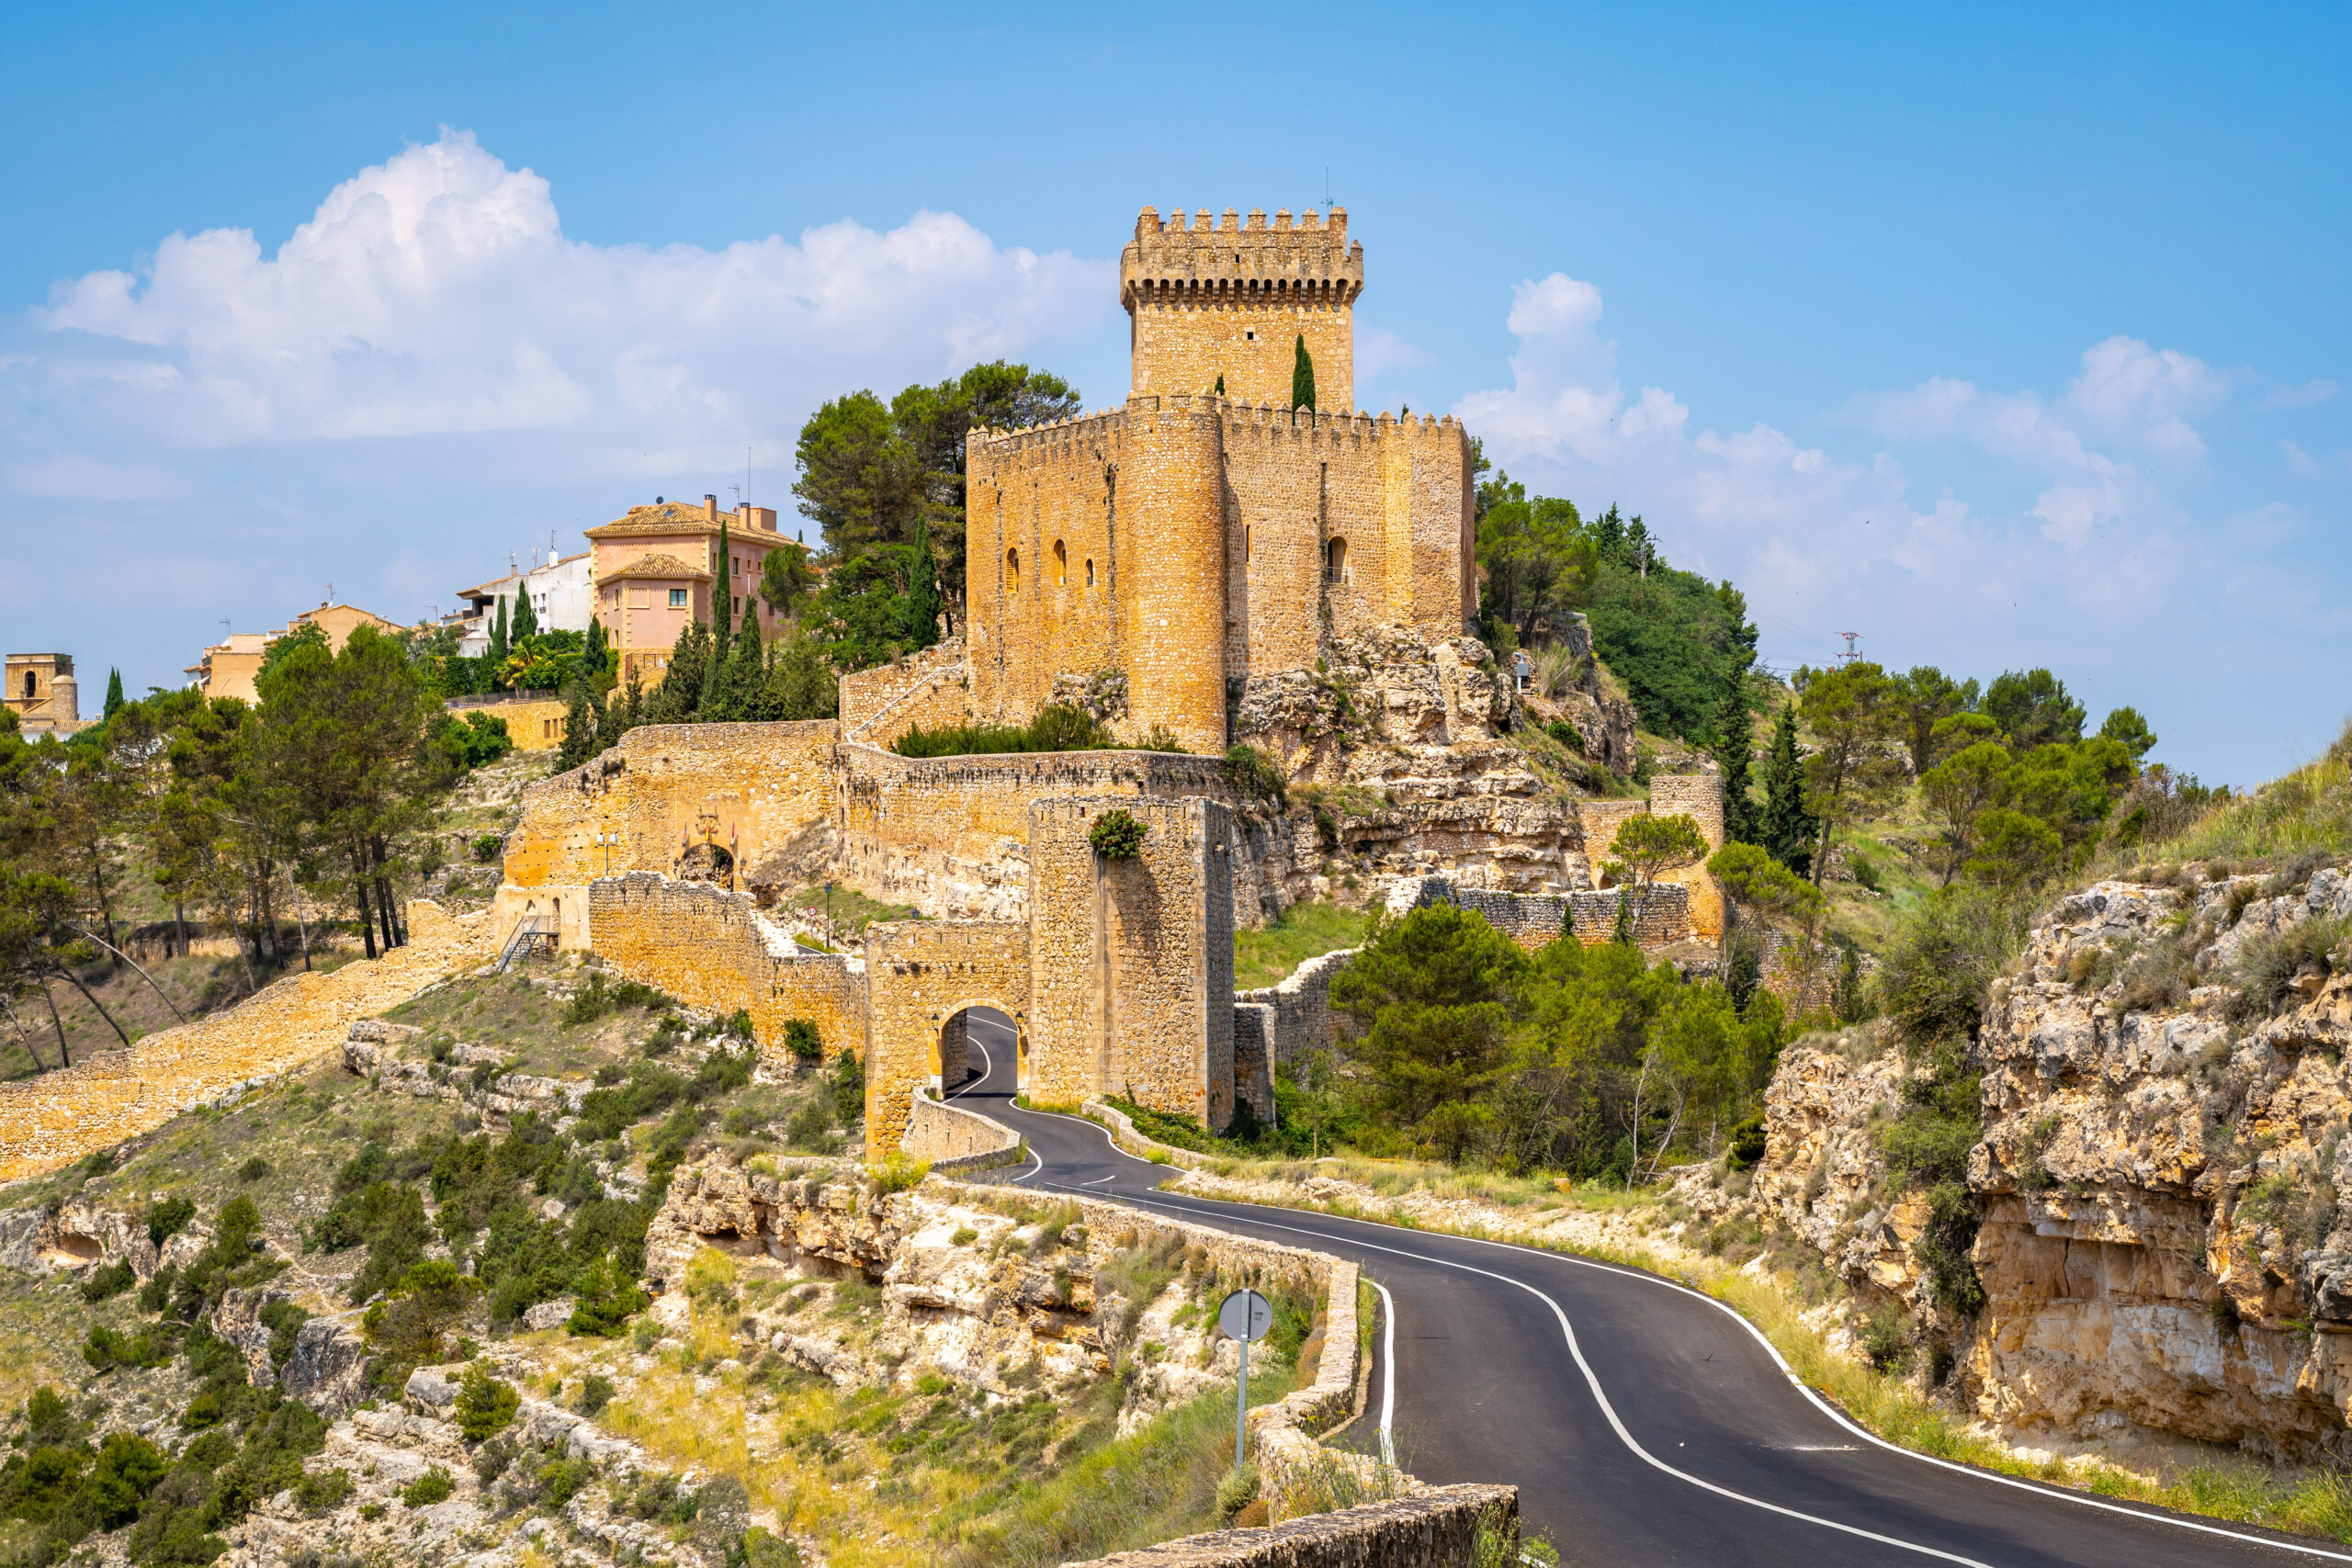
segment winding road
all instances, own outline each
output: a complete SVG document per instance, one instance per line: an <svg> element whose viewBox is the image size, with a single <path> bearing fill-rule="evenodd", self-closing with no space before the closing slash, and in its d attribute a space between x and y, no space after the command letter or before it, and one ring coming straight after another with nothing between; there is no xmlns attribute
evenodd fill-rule
<svg viewBox="0 0 2352 1568"><path fill-rule="evenodd" d="M1516 1483L1527 1523L1549 1535L1568 1564L1605 1568L1841 1568L1845 1565L1939 1562L2015 1568L2064 1564L2093 1568L2352 1562L2352 1549L2066 1492L1911 1454L1873 1438L1796 1382L1754 1328L1711 1299L1654 1274L1570 1256L1308 1213L1223 1202L1157 1190L1170 1171L1120 1152L1093 1122L1015 1107L1010 1021L976 1010L969 1038L987 1067L949 1096L1021 1133L1034 1158L1004 1179L1038 1189L1105 1197L1239 1234L1332 1253L1354 1260L1384 1292L1370 1409L1349 1438L1367 1452L1378 1445L1386 1394L1396 1463L1425 1481Z"/></svg>

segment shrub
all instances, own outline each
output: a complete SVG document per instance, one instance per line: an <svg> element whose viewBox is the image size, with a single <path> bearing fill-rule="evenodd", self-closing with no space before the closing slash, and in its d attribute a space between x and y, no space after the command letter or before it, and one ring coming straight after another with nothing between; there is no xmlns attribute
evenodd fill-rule
<svg viewBox="0 0 2352 1568"><path fill-rule="evenodd" d="M1097 819L1089 834L1089 842L1096 853L1110 861L1133 860L1138 853L1147 830L1145 824L1124 808L1113 808Z"/></svg>
<svg viewBox="0 0 2352 1568"><path fill-rule="evenodd" d="M1220 1516L1228 1520L1259 1497L1261 1479L1255 1465L1244 1463L1219 1479L1216 1492L1216 1506Z"/></svg>
<svg viewBox="0 0 2352 1568"><path fill-rule="evenodd" d="M919 1185L930 1173L931 1162L910 1158L901 1151L893 1150L878 1164L868 1168L867 1176L877 1196L910 1190Z"/></svg>
<svg viewBox="0 0 2352 1568"><path fill-rule="evenodd" d="M177 1348L169 1334L160 1325L129 1337L115 1328L100 1325L90 1328L83 1350L85 1360L100 1373L117 1368L153 1368L168 1365Z"/></svg>
<svg viewBox="0 0 2352 1568"><path fill-rule="evenodd" d="M566 1027L576 1027L594 1022L617 1010L617 1001L605 987L602 970L591 970L587 984L576 991L566 1009L562 1021Z"/></svg>
<svg viewBox="0 0 2352 1568"><path fill-rule="evenodd" d="M822 1040L817 1026L811 1020L794 1019L786 1021L781 1041L787 1052L797 1061L805 1065L814 1065L821 1061L823 1051Z"/></svg>
<svg viewBox="0 0 2352 1568"><path fill-rule="evenodd" d="M616 1393L614 1383L601 1373L590 1372L583 1376L578 1404L580 1414L591 1417L597 1416L610 1404Z"/></svg>
<svg viewBox="0 0 2352 1568"><path fill-rule="evenodd" d="M609 1255L600 1258L580 1276L574 1312L566 1325L570 1332L578 1335L610 1337L629 1318L648 1305L649 1297Z"/></svg>
<svg viewBox="0 0 2352 1568"><path fill-rule="evenodd" d="M1873 1309L1865 1321L1861 1337L1864 1352L1871 1366L1881 1371L1903 1370L1908 1366L1912 1355L1911 1326L1908 1314L1898 1303L1888 1302Z"/></svg>
<svg viewBox="0 0 2352 1568"><path fill-rule="evenodd" d="M1248 743L1237 743L1227 750L1223 761L1223 772L1229 788L1241 797L1270 800L1283 806L1287 804L1287 784L1283 773L1267 751Z"/></svg>
<svg viewBox="0 0 2352 1568"><path fill-rule="evenodd" d="M931 731L916 727L897 739L891 747L898 754L912 758L1118 749L1113 734L1081 709L1069 705L1049 704L1040 708L1028 726L975 724L945 726Z"/></svg>
<svg viewBox="0 0 2352 1568"><path fill-rule="evenodd" d="M2296 993L2297 977L2307 969L2315 970L2323 979L2341 966L2345 960L2337 951L2352 923L2342 918L2309 919L2277 933L2266 933L2245 943L2236 964L2242 1012L2258 1015L2277 1014Z"/></svg>
<svg viewBox="0 0 2352 1568"><path fill-rule="evenodd" d="M469 852L477 863L487 863L497 859L502 852L504 841L503 836L494 832L485 832L469 840Z"/></svg>
<svg viewBox="0 0 2352 1568"><path fill-rule="evenodd" d="M755 1037L752 1021L747 1010L739 1008L723 1022L726 1032L737 1038L746 1041L752 1041Z"/></svg>
<svg viewBox="0 0 2352 1568"><path fill-rule="evenodd" d="M159 1247L171 1237L186 1228L195 1218L196 1206L193 1201L184 1196L173 1196L153 1204L148 1212L147 1227L152 1241Z"/></svg>
<svg viewBox="0 0 2352 1568"><path fill-rule="evenodd" d="M296 1500L304 1512L314 1516L333 1512L348 1500L356 1486L348 1471L339 1466L317 1472L306 1472L296 1487Z"/></svg>
<svg viewBox="0 0 2352 1568"><path fill-rule="evenodd" d="M399 1493L405 1506L414 1509L431 1506L446 1500L454 1491L454 1479L447 1469L436 1463Z"/></svg>
<svg viewBox="0 0 2352 1568"><path fill-rule="evenodd" d="M1761 1115L1747 1118L1734 1125L1729 1132L1729 1162L1734 1169L1743 1170L1753 1168L1763 1158L1767 1146L1767 1130L1764 1119Z"/></svg>
<svg viewBox="0 0 2352 1568"><path fill-rule="evenodd" d="M561 1508L581 1490L593 1482L595 1473L592 1465L584 1460L558 1459L543 1465L537 1474L538 1483L546 1489L548 1500L556 1508Z"/></svg>
<svg viewBox="0 0 2352 1568"><path fill-rule="evenodd" d="M1983 1285L1973 1260L1973 1247L1980 1222L1972 1198L1963 1182L1949 1179L1936 1184L1928 1193L1929 1220L1915 1247L1929 1283L1932 1298L1942 1307L1966 1316L1974 1316L1985 1304Z"/></svg>
<svg viewBox="0 0 2352 1568"><path fill-rule="evenodd" d="M267 1161L260 1156L253 1156L242 1164L238 1171L239 1180L248 1183L261 1179L269 1174L271 1168Z"/></svg>
<svg viewBox="0 0 2352 1568"><path fill-rule="evenodd" d="M1587 754L1584 739L1576 726L1565 719L1555 719L1546 726L1545 732L1552 739L1579 756Z"/></svg>
<svg viewBox="0 0 2352 1568"><path fill-rule="evenodd" d="M480 1362L469 1364L463 1375L456 1404L456 1422L467 1441L482 1442L502 1430L513 1420L519 1406L519 1395L512 1384L492 1376Z"/></svg>
<svg viewBox="0 0 2352 1568"><path fill-rule="evenodd" d="M740 1541L740 1551L745 1568L802 1568L802 1559L795 1543L788 1538L775 1535L762 1527L753 1526L743 1532Z"/></svg>
<svg viewBox="0 0 2352 1568"><path fill-rule="evenodd" d="M128 1259L122 1259L94 1271L80 1286L80 1293L84 1301L94 1303L105 1301L130 1290L136 1282L136 1276Z"/></svg>

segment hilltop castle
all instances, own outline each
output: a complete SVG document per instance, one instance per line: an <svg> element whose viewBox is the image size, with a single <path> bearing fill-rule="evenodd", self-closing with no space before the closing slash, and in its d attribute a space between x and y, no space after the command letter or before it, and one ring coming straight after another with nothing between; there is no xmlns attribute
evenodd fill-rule
<svg viewBox="0 0 2352 1568"><path fill-rule="evenodd" d="M994 721L1022 721L1069 682L1107 670L1124 673L1125 719L1137 734L1161 725L1189 750L1222 751L1251 681L1314 667L1329 639L1379 626L1410 626L1433 642L1464 635L1474 614L1473 488L1467 436L1454 420L1363 415L1353 406L1352 310L1364 281L1363 245L1347 238L1347 213L1289 215L1159 216L1146 207L1121 260L1121 298L1132 321L1131 390L1125 408L1034 430L972 432L967 449L966 661L972 714ZM1294 358L1302 340L1312 361L1317 407L1291 407Z"/></svg>

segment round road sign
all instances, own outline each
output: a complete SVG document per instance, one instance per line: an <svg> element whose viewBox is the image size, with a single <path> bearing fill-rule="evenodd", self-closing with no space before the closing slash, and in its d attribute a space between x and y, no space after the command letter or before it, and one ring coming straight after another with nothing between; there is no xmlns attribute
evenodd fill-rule
<svg viewBox="0 0 2352 1568"><path fill-rule="evenodd" d="M1217 1314L1218 1327L1228 1337L1247 1344L1261 1340L1272 1326L1272 1305L1265 1297L1252 1289L1232 1292L1221 1303Z"/></svg>

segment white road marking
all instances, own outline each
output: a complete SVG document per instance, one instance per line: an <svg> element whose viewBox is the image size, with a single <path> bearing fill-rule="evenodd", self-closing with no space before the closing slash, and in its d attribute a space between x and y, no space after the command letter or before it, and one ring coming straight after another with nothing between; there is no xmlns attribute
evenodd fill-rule
<svg viewBox="0 0 2352 1568"><path fill-rule="evenodd" d="M2148 1512L2077 1493L2056 1489L1917 1452L1883 1438L1854 1423L1802 1381L1761 1330L1728 1304L1695 1290L1649 1273L1571 1254L1471 1236L1449 1236L1454 1240L1553 1259L1618 1275L1686 1294L1724 1314L1755 1338L1802 1394L1838 1426L1861 1440L1891 1453L1972 1478L2025 1491L2050 1499L2111 1513L2154 1525L2168 1526L2244 1543L2333 1562L2352 1562L2352 1555L2295 1541L2256 1536L2191 1519ZM1352 1216L1329 1215L1323 1217L1386 1229L1377 1221L1356 1220ZM1259 1221L1273 1228L1310 1236L1318 1233ZM1486 1271L1433 1258L1424 1258L1442 1267L1453 1267L1481 1273ZM1416 1255L1366 1242L1353 1243L1418 1258ZM1586 1376L1599 1394L1598 1385L1588 1368ZM1533 1288L1512 1279L1511 1282L1540 1295ZM1849 1527L1824 1520L1830 1528L1851 1530ZM1701 1481L1694 1483L1720 1492L1713 1483ZM1761 1506L1789 1513L1770 1504L1758 1503ZM1130 1201L1148 1203L1148 1200L1124 1195ZM1602 1400L1613 1425L1616 1416ZM1913 1548L1926 1552L1933 1549ZM1579 1352L1576 1359L1584 1365Z"/></svg>
<svg viewBox="0 0 2352 1568"><path fill-rule="evenodd" d="M1561 1327L1567 1348L1603 1414L1623 1444L1643 1461L1685 1483L1736 1502L1898 1549L1973 1568L1992 1568L1980 1561L1804 1512L1739 1493L1672 1466L1645 1450L1621 1420L1581 1348L1566 1314L1552 1297L1534 1286L1507 1275L1401 1249L1358 1240L1354 1245L1499 1280L1530 1292L1550 1307ZM1272 1228L1311 1236L1317 1233L1261 1222Z"/></svg>
<svg viewBox="0 0 2352 1568"><path fill-rule="evenodd" d="M1083 1184L1088 1186L1096 1185L1115 1179L1118 1173L1114 1173Z"/></svg>
<svg viewBox="0 0 2352 1568"><path fill-rule="evenodd" d="M1396 1310L1394 1301L1386 1288L1376 1281L1370 1281L1383 1303L1384 1325L1382 1356L1384 1388L1378 1434L1382 1463L1392 1466L1396 1463L1393 1438L1393 1417L1395 1396L1395 1341Z"/></svg>
<svg viewBox="0 0 2352 1568"><path fill-rule="evenodd" d="M952 1099L963 1094L968 1088L977 1083L986 1081L993 1069L992 1060L984 1045L979 1047L984 1060L988 1065L979 1077L967 1079L966 1083L949 1094L945 1098Z"/></svg>

